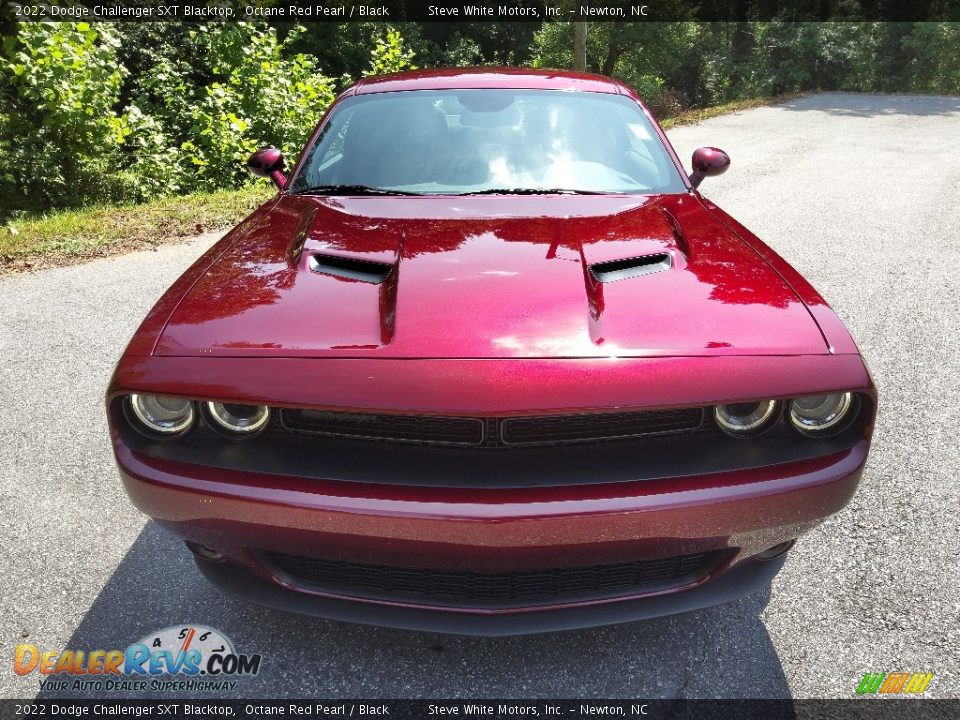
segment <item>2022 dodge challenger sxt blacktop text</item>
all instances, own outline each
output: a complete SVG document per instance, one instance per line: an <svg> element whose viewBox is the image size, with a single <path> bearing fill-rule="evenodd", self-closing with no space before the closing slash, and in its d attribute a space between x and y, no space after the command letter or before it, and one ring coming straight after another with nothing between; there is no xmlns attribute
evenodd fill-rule
<svg viewBox="0 0 960 720"><path fill-rule="evenodd" d="M326 113L289 175L275 148L254 153L249 169L274 181L280 191L202 256L161 298L136 333L119 362L106 397L114 449L126 490L137 507L185 540L203 573L218 586L258 603L337 619L462 633L507 634L611 623L681 612L731 600L767 585L796 539L848 502L865 467L877 399L868 370L846 328L816 291L783 259L695 189L704 178L725 171L730 159L715 147L697 150L688 177L661 128L631 89L607 78L549 70L417 71L365 80L348 89Z"/></svg>

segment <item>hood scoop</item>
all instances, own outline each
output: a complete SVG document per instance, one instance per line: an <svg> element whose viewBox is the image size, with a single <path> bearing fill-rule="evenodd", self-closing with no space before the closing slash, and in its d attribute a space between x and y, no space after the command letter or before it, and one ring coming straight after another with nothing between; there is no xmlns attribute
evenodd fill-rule
<svg viewBox="0 0 960 720"><path fill-rule="evenodd" d="M672 262L671 256L665 252L644 256L597 263L589 266L590 271L598 282L605 283L652 274L670 269Z"/></svg>
<svg viewBox="0 0 960 720"><path fill-rule="evenodd" d="M309 257L308 264L309 269L314 272L355 281L377 284L383 283L395 266L389 264L332 255L320 254L314 254Z"/></svg>

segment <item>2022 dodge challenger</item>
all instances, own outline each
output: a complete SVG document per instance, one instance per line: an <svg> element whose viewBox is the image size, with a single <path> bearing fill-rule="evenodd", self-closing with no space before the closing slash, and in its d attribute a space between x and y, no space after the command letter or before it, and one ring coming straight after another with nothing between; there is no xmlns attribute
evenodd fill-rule
<svg viewBox="0 0 960 720"><path fill-rule="evenodd" d="M604 77L553 71L420 71L365 80L348 89L323 117L289 175L278 150L266 149L250 157L251 171L272 178L280 191L202 256L153 307L120 359L106 397L114 450L126 491L138 508L183 538L211 582L255 602L326 617L402 627L477 634L509 634L612 623L679 612L728 601L761 588L777 573L795 539L841 508L854 493L867 457L876 406L875 389L860 353L843 324L809 283L752 233L696 191L702 178L725 171L730 159L715 147L697 150L689 177L655 119L630 88Z"/></svg>

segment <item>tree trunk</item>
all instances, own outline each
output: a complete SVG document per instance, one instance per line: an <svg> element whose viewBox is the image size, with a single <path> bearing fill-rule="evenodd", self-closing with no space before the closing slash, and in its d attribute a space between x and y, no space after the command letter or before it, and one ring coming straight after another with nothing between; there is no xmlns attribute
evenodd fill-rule
<svg viewBox="0 0 960 720"><path fill-rule="evenodd" d="M611 44L601 69L601 74L609 76L612 75L617 62L622 53L623 50L619 45Z"/></svg>
<svg viewBox="0 0 960 720"><path fill-rule="evenodd" d="M582 71L586 70L586 44L587 24L584 22L574 22L574 52L573 69Z"/></svg>

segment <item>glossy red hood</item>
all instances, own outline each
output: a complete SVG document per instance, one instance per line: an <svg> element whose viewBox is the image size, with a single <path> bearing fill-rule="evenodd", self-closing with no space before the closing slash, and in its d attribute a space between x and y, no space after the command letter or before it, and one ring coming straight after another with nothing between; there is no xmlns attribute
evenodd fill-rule
<svg viewBox="0 0 960 720"><path fill-rule="evenodd" d="M155 349L158 355L307 356L421 358L585 357L750 354L823 354L828 349L817 325L797 295L765 261L690 194L646 197L570 196L427 198L380 197L356 198L283 197L249 229L224 244L224 252L191 287L173 311ZM662 271L609 282L597 281L598 263L660 255Z"/></svg>

